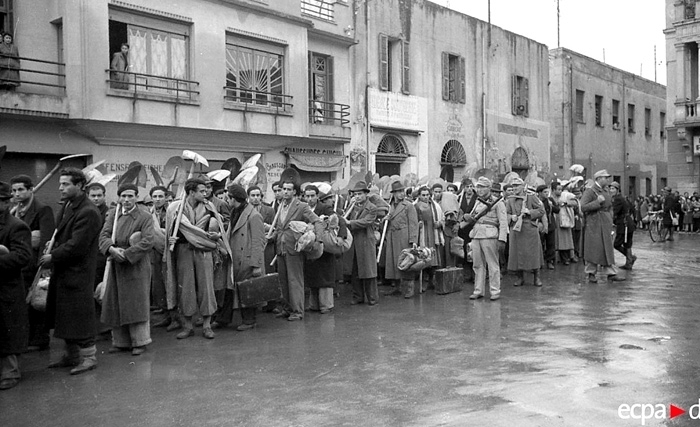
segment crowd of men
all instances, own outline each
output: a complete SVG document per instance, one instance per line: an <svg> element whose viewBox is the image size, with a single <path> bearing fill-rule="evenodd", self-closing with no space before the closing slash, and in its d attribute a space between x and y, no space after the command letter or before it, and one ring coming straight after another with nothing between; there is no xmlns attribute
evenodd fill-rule
<svg viewBox="0 0 700 427"><path fill-rule="evenodd" d="M40 351L49 349L49 333L65 342L63 356L49 364L49 368L69 368L73 376L96 368L96 338L111 336L110 353L128 352L138 357L151 342L151 327L164 327L179 339L189 339L200 325L203 338L215 339L215 330L235 325L238 332L254 329L259 308L289 321L302 321L307 311L332 312L336 286L344 281L351 283L351 304L378 305L378 283L390 288L385 294L409 298L435 285L437 268L462 268L465 282L474 282L473 301L485 297L487 282L490 300L501 299L501 271L506 269L516 274L515 286L524 286L526 271L534 274L534 286L542 286L541 269L553 269L558 258L564 266L584 259L589 282L596 283L599 271L610 281L622 281L614 262L614 248L626 257L625 269L631 269L636 259L632 253L633 213L606 171L598 171L586 186L581 179L531 189L518 177L502 185L484 177L453 184L408 188L400 181L392 182L387 196L363 181L356 182L345 195L321 192L314 184L301 188L293 179L273 183L274 201L267 205L261 187L230 185L220 199L212 194L213 182L205 176L186 180L182 196L177 201L166 187L155 186L144 196L135 184L121 184L117 190L118 204L108 209L104 185L89 183L81 170L70 168L60 171L59 186L62 204L57 214L34 196L32 179L22 174L0 185L0 268L6 280L0 288L0 390L15 387L21 378L17 355L27 350ZM306 223L319 237L327 226L337 230L340 238L352 238L352 244L344 254L328 253L313 257L297 250L298 233L293 224ZM283 298L256 307L242 306L237 285L246 280L277 272ZM46 310L26 304L27 292L41 270L51 270ZM401 253L418 247L430 248L431 257L422 273L400 267Z"/></svg>

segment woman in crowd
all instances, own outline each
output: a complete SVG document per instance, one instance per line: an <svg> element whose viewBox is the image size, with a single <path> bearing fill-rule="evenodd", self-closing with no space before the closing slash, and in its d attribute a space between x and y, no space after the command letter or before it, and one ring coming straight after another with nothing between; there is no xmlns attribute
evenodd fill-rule
<svg viewBox="0 0 700 427"><path fill-rule="evenodd" d="M4 33L2 36L2 43L0 43L0 89L14 91L20 84L20 79L19 75L20 63L18 49L13 43L13 36L9 33Z"/></svg>

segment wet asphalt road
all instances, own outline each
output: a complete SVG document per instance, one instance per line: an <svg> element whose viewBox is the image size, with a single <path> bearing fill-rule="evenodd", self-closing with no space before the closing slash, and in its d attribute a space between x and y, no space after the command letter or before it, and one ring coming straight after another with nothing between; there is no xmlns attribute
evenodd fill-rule
<svg viewBox="0 0 700 427"><path fill-rule="evenodd" d="M514 276L505 275L501 301L468 300L472 285L459 293L439 297L430 291L411 300L382 296L379 306L350 306L348 289L342 289L333 314L307 313L304 322L289 322L259 313L258 327L251 331L222 330L212 342L203 338L199 328L195 337L180 341L162 329L153 330L153 343L144 355L108 354L109 341L98 342L98 369L73 378L66 370L46 370L49 360L60 357L61 343L53 340L51 350L22 356L23 380L16 388L0 393L0 426L529 426L641 426L641 420L621 420L617 409L623 403L675 403L687 410L700 396L700 235L680 235L675 242L651 244L648 235L638 232L635 237L638 261L626 282L586 284L582 264L562 265L543 274L544 288L513 287ZM700 426L686 414L674 420L646 420L645 425Z"/></svg>

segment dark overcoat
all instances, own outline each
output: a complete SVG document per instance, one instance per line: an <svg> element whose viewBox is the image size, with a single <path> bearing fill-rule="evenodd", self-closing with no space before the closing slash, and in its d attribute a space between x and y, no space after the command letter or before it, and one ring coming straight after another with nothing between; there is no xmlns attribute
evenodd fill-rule
<svg viewBox="0 0 700 427"><path fill-rule="evenodd" d="M51 238L55 229L55 220L52 208L42 203L34 196L32 201L20 219L28 225L32 233L39 232L39 247L32 248L33 254L32 258L24 270L24 279L26 287L30 287L37 269L37 264L38 260L42 254L46 244Z"/></svg>
<svg viewBox="0 0 700 427"><path fill-rule="evenodd" d="M386 279L395 280L401 279L404 276L398 268L398 257L403 249L410 248L412 243L418 244L418 218L415 208L412 203L405 199L397 204L392 204L391 209L387 217L389 224L387 228L386 243L386 256L385 275Z"/></svg>
<svg viewBox="0 0 700 427"><path fill-rule="evenodd" d="M0 243L9 249L9 254L0 255L0 274L2 278L0 282L0 355L21 353L26 350L28 339L28 329L27 306L25 301L26 293L22 275L22 269L30 260L32 256L29 228L25 223L9 214L7 210L0 214Z"/></svg>
<svg viewBox="0 0 700 427"><path fill-rule="evenodd" d="M377 217L377 207L372 203L368 201L362 206L355 206L349 215L347 225L353 237L353 242L349 251L350 263L358 262L358 279L369 279L377 277L377 256L376 239L374 229L374 224Z"/></svg>
<svg viewBox="0 0 700 427"><path fill-rule="evenodd" d="M262 203L256 209L262 217L263 222L265 226L265 234L269 230L275 215L275 211L272 207ZM266 243L264 252L265 266L265 270L271 272L277 271L275 267L270 265L275 255L275 244L274 240L270 240Z"/></svg>
<svg viewBox="0 0 700 427"><path fill-rule="evenodd" d="M266 242L264 231L263 218L252 205L247 204L241 213L236 223L229 232L229 241L232 252L233 266L233 270L235 283L251 278L253 269L260 268L265 275L264 253L264 249ZM235 284L229 284L228 288L233 289Z"/></svg>
<svg viewBox="0 0 700 427"><path fill-rule="evenodd" d="M77 340L92 338L96 335L95 320L95 305L93 297L95 274L98 252L98 244L101 222L100 212L84 193L62 207L58 217L58 223L54 247L51 252L52 260L52 269L47 306L47 327L54 328L54 336L58 338Z"/></svg>
<svg viewBox="0 0 700 427"><path fill-rule="evenodd" d="M581 199L581 209L585 217L584 230L584 260L591 263L604 266L609 266L614 265L613 241L612 237L613 225L612 198L606 187L604 190L596 182L592 187L585 190ZM597 199L599 195L603 196L605 200L601 203Z"/></svg>
<svg viewBox="0 0 700 427"><path fill-rule="evenodd" d="M508 270L517 271L537 270L541 268L544 264L543 250L537 223L545 214L545 209L542 203L535 195L530 194L526 194L522 196L510 196L506 202L506 212L509 218L510 229L509 242ZM529 214L523 215L522 223L520 231L513 230L513 226L517 223L511 219L511 215L520 216L523 204L530 210Z"/></svg>
<svg viewBox="0 0 700 427"><path fill-rule="evenodd" d="M118 262L112 259L112 267L107 281L102 305L101 322L114 327L137 323L147 322L150 317L150 295L152 268L150 255L152 251L154 239L154 223L152 215L144 209L136 207L130 212L119 216L117 220L117 231L113 242L112 237L115 209L110 210L101 232L99 240L99 251L108 256L109 247L114 246L124 249L125 262ZM137 232L141 232L141 239L133 246L130 242L130 237Z"/></svg>

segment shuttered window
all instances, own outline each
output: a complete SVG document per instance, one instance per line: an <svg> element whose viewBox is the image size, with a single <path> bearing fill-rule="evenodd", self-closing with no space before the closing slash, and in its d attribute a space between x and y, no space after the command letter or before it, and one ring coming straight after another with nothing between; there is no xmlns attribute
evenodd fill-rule
<svg viewBox="0 0 700 427"><path fill-rule="evenodd" d="M442 94L443 100L464 103L466 102L466 65L465 58L445 52L442 52Z"/></svg>
<svg viewBox="0 0 700 427"><path fill-rule="evenodd" d="M401 89L402 93L406 94L410 94L410 77L409 54L409 41L402 41L402 84Z"/></svg>
<svg viewBox="0 0 700 427"><path fill-rule="evenodd" d="M523 76L513 75L512 80L512 114L516 115L520 115L525 117L529 117L529 80Z"/></svg>
<svg viewBox="0 0 700 427"><path fill-rule="evenodd" d="M389 40L387 35L383 34L379 34L379 85L381 90L389 90L390 84L390 73L389 44Z"/></svg>

